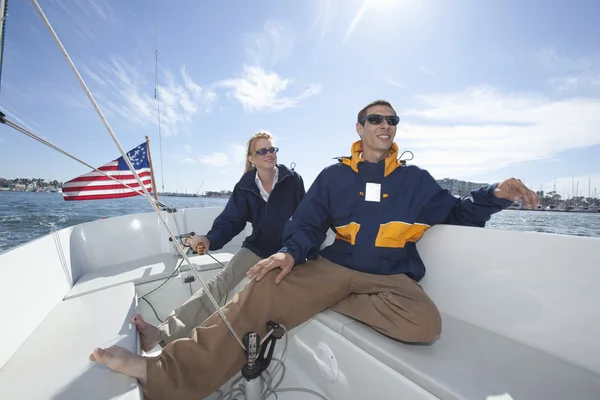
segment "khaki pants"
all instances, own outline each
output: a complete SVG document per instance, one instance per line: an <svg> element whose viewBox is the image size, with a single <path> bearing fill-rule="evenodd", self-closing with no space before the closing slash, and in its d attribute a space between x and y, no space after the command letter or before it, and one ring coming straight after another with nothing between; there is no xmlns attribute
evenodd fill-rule
<svg viewBox="0 0 600 400"><path fill-rule="evenodd" d="M266 333L266 322L271 320L284 325L290 330L329 307L370 325L384 334L406 342L430 342L438 336L441 330L441 317L435 305L418 284L405 275L374 275L357 272L330 262L323 257L295 267L278 286L274 281L281 269L273 270L259 282L252 280L222 310L241 339L249 331L258 333L263 338ZM218 314L214 313L201 326L194 328L189 339L176 340L165 346L160 356L147 358L147 381L143 388L147 400L201 399L207 397L240 371L245 362L244 352Z"/></svg>
<svg viewBox="0 0 600 400"><path fill-rule="evenodd" d="M193 328L199 326L216 311L213 305L208 298L203 287L188 300L169 314L163 323L158 328L164 343L161 342L161 345L169 343L176 339L187 338L191 332ZM232 258L218 275L206 283L208 290L219 305L223 306L229 292L246 277L246 272L262 258L246 248L241 248Z"/></svg>

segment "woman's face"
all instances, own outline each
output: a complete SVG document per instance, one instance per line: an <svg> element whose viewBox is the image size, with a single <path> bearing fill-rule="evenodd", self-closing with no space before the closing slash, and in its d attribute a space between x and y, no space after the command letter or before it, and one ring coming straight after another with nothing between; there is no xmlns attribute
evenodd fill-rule
<svg viewBox="0 0 600 400"><path fill-rule="evenodd" d="M277 163L277 154L278 149L272 145L274 144L270 139L261 138L255 141L252 155L249 156L251 162L259 169L270 169L274 168Z"/></svg>

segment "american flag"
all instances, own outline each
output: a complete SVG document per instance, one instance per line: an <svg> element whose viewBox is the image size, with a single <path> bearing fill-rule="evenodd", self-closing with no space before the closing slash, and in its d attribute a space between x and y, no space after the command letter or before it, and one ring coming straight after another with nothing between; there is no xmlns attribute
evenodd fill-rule
<svg viewBox="0 0 600 400"><path fill-rule="evenodd" d="M93 200L117 198L121 198L135 196L143 193L135 177L129 168L123 157L119 158L105 164L97 169L117 179L132 188L127 187L96 171L93 171L75 178L65 183L62 188L63 196L64 200ZM144 142L127 153L128 157L147 190L151 193L152 187L152 181L151 172L147 150L147 142Z"/></svg>

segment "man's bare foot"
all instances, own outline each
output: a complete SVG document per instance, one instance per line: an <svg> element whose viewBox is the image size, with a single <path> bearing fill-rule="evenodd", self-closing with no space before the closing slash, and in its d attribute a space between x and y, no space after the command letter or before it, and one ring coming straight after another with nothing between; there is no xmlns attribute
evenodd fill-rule
<svg viewBox="0 0 600 400"><path fill-rule="evenodd" d="M110 369L128 376L136 378L140 383L145 384L146 382L146 375L147 363L144 357L134 354L123 348L118 346L112 346L112 347L105 349L96 348L89 357L89 361L95 361L107 365Z"/></svg>
<svg viewBox="0 0 600 400"><path fill-rule="evenodd" d="M141 338L141 346L142 350L146 352L151 350L158 345L162 339L159 328L146 322L139 314L134 314L130 319L131 323L135 325L140 334Z"/></svg>

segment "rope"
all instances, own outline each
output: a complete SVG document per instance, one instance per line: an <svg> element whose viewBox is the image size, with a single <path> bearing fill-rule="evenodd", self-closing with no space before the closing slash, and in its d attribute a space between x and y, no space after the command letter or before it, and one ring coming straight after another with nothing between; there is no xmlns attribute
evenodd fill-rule
<svg viewBox="0 0 600 400"><path fill-rule="evenodd" d="M154 34L155 56L155 87L154 96L157 101L157 112L158 126L160 155L161 169L161 184L162 190L164 193L164 174L163 163L162 144L161 123L160 102L159 98L158 77L158 54L156 28L155 3L155 1L153 0L152 4L153 6L153 28Z"/></svg>
<svg viewBox="0 0 600 400"><path fill-rule="evenodd" d="M216 301L209 291L205 283L193 266L182 247L177 241L167 222L143 184L139 176L133 167L123 148L117 138L94 98L85 83L47 18L36 0L31 0L36 9L70 67L99 116L125 161L135 177L147 198L173 240L178 250L190 267L203 286L211 302L238 343L245 352L245 347Z"/></svg>
<svg viewBox="0 0 600 400"><path fill-rule="evenodd" d="M143 193L125 183L118 179L96 168L76 157L58 147L33 133L24 128L17 124L6 118L4 114L0 110L0 122L22 133L68 157L82 164L128 188L134 190L137 194L143 195ZM157 205L161 207L168 208L165 204L152 198L152 201L156 202Z"/></svg>
<svg viewBox="0 0 600 400"><path fill-rule="evenodd" d="M4 6L0 11L1 34L0 51L0 79L1 77L3 60L4 52L5 38L6 26L7 12L7 8L8 0L4 0Z"/></svg>
<svg viewBox="0 0 600 400"><path fill-rule="evenodd" d="M285 325L279 324L284 330L284 347L280 358L272 357L272 361L278 364L273 368L272 372L267 369L262 373L268 377L261 375L260 378L265 384L266 388L262 391L261 399L265 400L274 395L276 399L278 398L277 393L290 392L301 392L310 394L324 400L328 400L327 398L314 390L302 388L278 388L283 381L286 372L286 368L283 361L288 347L288 341L289 333ZM232 400L237 393L241 393L246 400L245 386L241 383L238 387L234 387L243 379L243 376L238 376L230 385L230 389L226 392L219 391L219 396L216 400ZM281 374L277 382L273 384L273 381L281 369ZM261 347L263 342L261 341Z"/></svg>
<svg viewBox="0 0 600 400"><path fill-rule="evenodd" d="M152 304L151 304L149 300L148 300L144 297L142 297L138 299L146 302L152 310L155 316L160 323L162 323L164 322L159 316L156 310Z"/></svg>

